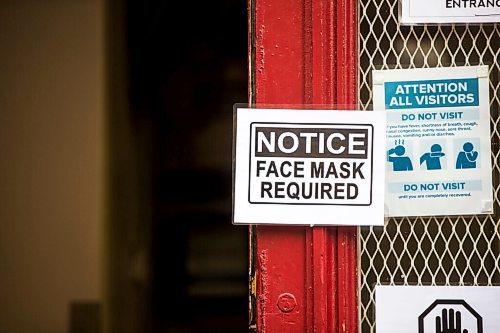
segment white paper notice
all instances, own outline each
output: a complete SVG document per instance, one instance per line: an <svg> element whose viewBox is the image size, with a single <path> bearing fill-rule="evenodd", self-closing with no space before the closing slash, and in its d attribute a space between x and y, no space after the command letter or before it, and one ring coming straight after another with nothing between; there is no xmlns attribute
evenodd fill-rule
<svg viewBox="0 0 500 333"><path fill-rule="evenodd" d="M417 216L487 214L493 213L493 200L491 154L488 66L471 67L373 71L374 110L387 110L386 185L386 204L388 216Z"/></svg>
<svg viewBox="0 0 500 333"><path fill-rule="evenodd" d="M401 23L406 24L429 23L491 23L500 22L500 0L401 0Z"/></svg>
<svg viewBox="0 0 500 333"><path fill-rule="evenodd" d="M376 286L375 298L376 306L376 333L442 333L447 332L466 333L487 333L500 332L500 287L440 286Z"/></svg>
<svg viewBox="0 0 500 333"><path fill-rule="evenodd" d="M233 220L235 224L243 223L260 224L333 225L384 225L384 206L383 199L384 177L385 113L373 112L258 109L238 108L236 112L236 128L235 143L236 151L234 173L234 193Z"/></svg>

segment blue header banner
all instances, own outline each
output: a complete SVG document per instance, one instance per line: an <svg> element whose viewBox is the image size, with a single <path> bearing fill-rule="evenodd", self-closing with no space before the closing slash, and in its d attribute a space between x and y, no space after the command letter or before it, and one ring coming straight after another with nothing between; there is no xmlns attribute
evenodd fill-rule
<svg viewBox="0 0 500 333"><path fill-rule="evenodd" d="M413 81L385 82L385 103L386 109L406 109L429 108L458 107L464 107L479 106L479 91L477 78L465 78L463 79L431 80Z"/></svg>

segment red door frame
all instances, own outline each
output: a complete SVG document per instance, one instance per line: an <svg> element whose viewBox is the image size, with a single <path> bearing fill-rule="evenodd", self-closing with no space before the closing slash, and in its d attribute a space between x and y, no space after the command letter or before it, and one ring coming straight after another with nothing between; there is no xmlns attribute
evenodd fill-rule
<svg viewBox="0 0 500 333"><path fill-rule="evenodd" d="M358 333L357 258L357 227L313 227L251 226L250 231L251 255L250 262L250 329L260 333L305 333ZM353 0L249 0L249 54L250 72L249 99L254 104L301 105L305 107L312 104L343 108L354 108L357 103L357 2Z"/></svg>

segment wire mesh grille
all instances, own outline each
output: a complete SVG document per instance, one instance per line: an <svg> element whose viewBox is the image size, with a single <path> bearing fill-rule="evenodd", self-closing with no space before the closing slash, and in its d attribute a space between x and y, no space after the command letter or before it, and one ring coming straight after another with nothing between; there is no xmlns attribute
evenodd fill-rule
<svg viewBox="0 0 500 333"><path fill-rule="evenodd" d="M360 234L361 275L360 280L360 326L362 332L375 332L374 286L378 284L407 285L498 285L500 281L500 213L499 201L500 187L499 183L500 159L499 145L500 133L500 29L498 25L399 26L398 21L398 0L359 0L359 102L362 109L370 109L372 104L372 69L441 67L471 65L490 65L490 97L494 202L495 215L429 217L415 218L391 218L386 227L362 227Z"/></svg>

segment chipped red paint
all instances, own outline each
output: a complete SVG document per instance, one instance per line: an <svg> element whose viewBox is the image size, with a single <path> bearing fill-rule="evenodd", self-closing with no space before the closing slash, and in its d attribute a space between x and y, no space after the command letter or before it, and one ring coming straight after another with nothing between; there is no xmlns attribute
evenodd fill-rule
<svg viewBox="0 0 500 333"><path fill-rule="evenodd" d="M291 105L297 107L306 107L311 104L318 104L334 107L354 109L357 102L357 31L356 0L249 0L250 23L250 99L253 103L264 104ZM251 245L251 328L260 333L307 333L357 333L357 227L313 227L257 226L250 229Z"/></svg>

